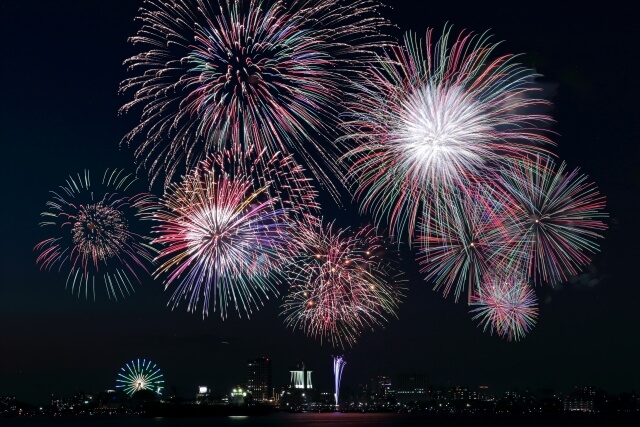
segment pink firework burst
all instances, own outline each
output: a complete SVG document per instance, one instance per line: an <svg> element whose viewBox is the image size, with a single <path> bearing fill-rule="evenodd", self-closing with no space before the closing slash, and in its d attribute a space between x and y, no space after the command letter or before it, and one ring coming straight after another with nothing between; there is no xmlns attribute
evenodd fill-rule
<svg viewBox="0 0 640 427"><path fill-rule="evenodd" d="M299 228L297 238L300 247L287 269L290 288L282 307L282 313L285 317L285 324L293 329L302 329L307 335L327 340L334 346L352 346L363 329L369 329L383 324L388 316L394 315L401 296L399 286L389 275L387 267L379 257L383 249L379 240L374 234L372 227L366 227L354 234L335 228L332 223L323 227L321 219L310 219L308 224Z"/></svg>

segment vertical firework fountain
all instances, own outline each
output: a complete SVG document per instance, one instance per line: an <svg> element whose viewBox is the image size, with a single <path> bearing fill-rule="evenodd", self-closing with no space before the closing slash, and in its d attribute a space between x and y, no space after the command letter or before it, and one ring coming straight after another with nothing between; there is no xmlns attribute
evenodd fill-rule
<svg viewBox="0 0 640 427"><path fill-rule="evenodd" d="M334 381L335 391L334 395L335 397L335 406L337 410L339 406L339 391L342 374L343 369L346 362L342 356L335 356L333 360Z"/></svg>

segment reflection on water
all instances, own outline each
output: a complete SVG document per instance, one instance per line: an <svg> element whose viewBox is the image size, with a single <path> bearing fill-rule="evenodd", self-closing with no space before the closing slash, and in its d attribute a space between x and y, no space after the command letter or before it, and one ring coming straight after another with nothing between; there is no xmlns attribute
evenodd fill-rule
<svg viewBox="0 0 640 427"><path fill-rule="evenodd" d="M10 426L33 427L65 426L78 427L184 427L247 427L270 426L297 427L325 427L336 425L343 427L387 427L391 426L406 427L412 426L433 427L562 427L577 425L584 427L617 426L640 426L640 417L627 415L590 415L586 414L517 416L513 415L448 415L376 413L361 414L357 413L275 413L263 416L245 416L194 418L143 418L135 416L95 417L83 416L28 418L0 418L0 427Z"/></svg>

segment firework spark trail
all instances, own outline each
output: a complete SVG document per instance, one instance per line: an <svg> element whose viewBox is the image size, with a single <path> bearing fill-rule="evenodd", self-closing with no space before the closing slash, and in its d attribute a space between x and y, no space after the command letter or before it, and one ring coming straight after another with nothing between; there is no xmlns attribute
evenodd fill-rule
<svg viewBox="0 0 640 427"><path fill-rule="evenodd" d="M526 280L510 278L504 279L499 276L493 276L485 280L477 296L473 297L470 304L473 308L470 312L473 316L472 320L478 320L484 331L489 330L491 334L495 333L509 341L518 341L526 335L535 325L538 314L537 299L532 288L528 286Z"/></svg>
<svg viewBox="0 0 640 427"><path fill-rule="evenodd" d="M404 39L404 47L394 47L370 66L354 84L358 91L357 97L349 103L344 126L347 134L341 139L349 149L342 159L347 170L346 175L356 198L361 199L361 210L372 213L378 222L388 219L392 234L398 237L407 234L410 240L423 206L433 194L467 186L469 182L482 180L485 171L502 162L521 158L532 153L546 155L545 145L553 143L541 128L552 119L529 111L529 107L547 102L535 98L534 73L514 62L514 54L491 58L497 45L489 40L489 36L462 32L451 44L449 28L445 30L441 38L435 42L430 29L425 44L410 32Z"/></svg>
<svg viewBox="0 0 640 427"><path fill-rule="evenodd" d="M166 274L165 287L177 284L169 303L175 308L182 298L188 300L188 311L195 311L201 299L203 316L208 315L210 299L213 293L214 312L218 306L222 319L226 318L229 302L233 301L236 310L241 316L241 308L249 317L253 307L257 309L270 294L277 294L276 285L279 281L280 268L292 246L289 210L278 206L279 200L270 196L268 183L261 187L256 188L251 178L238 172L232 174L218 171L208 159L183 179L183 183L171 185L162 201L162 207L152 215L159 224L154 227L155 243L161 246L159 257L160 264L155 273L156 278Z"/></svg>
<svg viewBox="0 0 640 427"><path fill-rule="evenodd" d="M310 179L305 175L305 170L295 162L292 156L278 153L269 156L265 150L257 152L253 149L249 149L241 156L229 150L216 153L205 160L200 164L202 169L213 171L218 174L225 174L232 180L237 176L242 180L248 178L252 180L254 188L263 188L269 193L269 197L277 201L278 206L287 210L291 216L301 220L308 214L314 214L319 212L320 206L317 200L318 193L313 186Z"/></svg>
<svg viewBox="0 0 640 427"><path fill-rule="evenodd" d="M61 191L52 191L52 199L46 203L47 211L40 213L44 220L39 224L55 235L35 245L34 249L38 254L36 261L41 269L50 270L57 266L59 271L68 270L67 284L79 297L84 289L85 299L92 293L96 298L96 282L103 282L109 298L124 297L133 291L133 281L140 282L139 271L147 272L156 251L149 244L150 238L133 231L141 227L140 221L158 206L154 196L148 193L134 193L130 187L137 180L134 176L118 169L106 169L101 182L92 182L89 171L68 178Z"/></svg>
<svg viewBox="0 0 640 427"><path fill-rule="evenodd" d="M509 258L522 258L526 266L526 275L536 283L546 283L555 284L568 280L569 276L578 274L591 260L591 255L598 251L596 240L603 237L600 233L608 227L600 220L608 216L603 211L605 204L605 199L598 191L595 185L587 181L587 176L579 174L578 168L568 173L564 162L558 167L550 159L538 159L534 161L524 161L512 164L500 170L496 182L512 195L514 206L515 220L507 224L508 232L512 237L509 251L505 252Z"/></svg>
<svg viewBox="0 0 640 427"><path fill-rule="evenodd" d="M337 120L335 107L342 99L344 75L366 58L371 58L373 50L388 44L380 29L389 24L376 10L381 6L376 0L294 0L290 2L276 1L270 5L256 0L235 1L227 0L147 0L140 13L141 29L130 41L142 51L124 62L136 75L121 82L121 92L132 93L134 98L121 108L122 114L134 107L142 108L140 123L124 137L123 143L140 141L135 153L154 180L165 173L165 187L182 167L190 169L209 154L229 148L241 153L248 147L254 147L259 151L295 153L303 157L309 168L329 187L334 186L322 168L332 167L332 162L319 162L318 158L329 156L331 149L327 142L334 137Z"/></svg>
<svg viewBox="0 0 640 427"><path fill-rule="evenodd" d="M309 219L308 225L299 227L297 240L301 246L287 268L290 290L282 307L282 314L288 327L303 330L307 335L330 341L333 346L352 346L363 329L383 324L388 315L394 315L401 296L399 286L388 277L386 265L381 262L377 255L383 249L379 240L374 234L372 227L365 227L353 236L345 230L336 230L332 224L323 227L321 219Z"/></svg>

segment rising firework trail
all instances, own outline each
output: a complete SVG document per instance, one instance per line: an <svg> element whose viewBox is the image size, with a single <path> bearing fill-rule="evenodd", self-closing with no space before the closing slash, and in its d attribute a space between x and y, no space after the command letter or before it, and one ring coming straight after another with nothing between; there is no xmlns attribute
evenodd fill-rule
<svg viewBox="0 0 640 427"><path fill-rule="evenodd" d="M335 356L333 359L334 384L334 388L335 404L336 409L340 408L339 407L339 393L342 374L346 362L343 358L343 356Z"/></svg>
<svg viewBox="0 0 640 427"><path fill-rule="evenodd" d="M147 0L140 12L141 30L130 40L141 52L127 59L124 64L136 75L121 82L121 92L133 94L133 99L120 108L123 113L133 109L141 110L140 123L124 137L124 143L138 143L135 154L154 179L164 173L167 185L177 171L191 168L211 153L229 148L241 153L250 147L273 154L279 151L298 154L325 184L332 185L321 168L334 163L319 164L318 159L328 156L337 121L336 105L340 103L345 85L345 74L372 55L371 51L387 44L379 29L388 25L376 10L381 6L376 0L300 0L264 2L257 0Z"/></svg>
<svg viewBox="0 0 640 427"><path fill-rule="evenodd" d="M40 225L52 235L35 246L35 250L38 254L36 262L43 270L56 270L67 273L67 285L75 294L96 297L96 285L103 285L109 298L117 299L133 292L133 284L140 281L139 273L147 274L156 251L149 245L151 238L138 233L144 227L141 220L158 206L155 197L147 192L136 193L131 185L137 180L133 175L118 169L106 170L100 179L93 179L89 171L69 177L60 190L51 192L53 198L46 203L47 210L41 213L43 220Z"/></svg>
<svg viewBox="0 0 640 427"><path fill-rule="evenodd" d="M536 98L535 73L516 63L514 55L493 56L497 45L486 34L478 35L462 31L455 39L448 28L438 40L434 39L432 30L428 30L425 44L410 32L404 39L404 46L391 48L367 69L355 83L358 95L349 104L345 124L346 135L342 139L349 149L343 158L347 170L346 175L356 197L361 200L361 210L372 213L379 223L388 221L393 235L412 237L424 204L429 202L432 195L445 194L479 180L498 163L522 158L532 153L547 155L544 146L551 143L542 128L551 118L534 113L530 107L546 102Z"/></svg>
<svg viewBox="0 0 640 427"><path fill-rule="evenodd" d="M363 329L370 329L387 321L387 317L394 315L401 296L397 280L389 276L388 265L380 259L383 246L371 227L365 227L356 233L335 228L333 224L323 225L321 219L309 218L307 223L297 227L296 238L298 249L292 256L285 270L290 288L282 307L282 314L285 318L285 324L293 329L300 329L310 336L329 341L335 347L352 346Z"/></svg>
<svg viewBox="0 0 640 427"><path fill-rule="evenodd" d="M214 303L213 310L219 309L222 319L226 318L229 304L233 304L238 314L245 313L248 317L253 309L259 308L270 295L276 295L282 266L292 245L291 239L289 210L281 206L279 199L272 197L268 183L261 187L255 187L252 179L241 171L224 172L208 159L177 184L171 184L161 202L161 206L152 218L157 222L153 232L158 235L153 242L159 246L158 266L154 276L165 276L165 288L176 286L169 303L175 308L181 300L188 300L187 310L193 312L201 303L203 316L208 315L211 298Z"/></svg>

